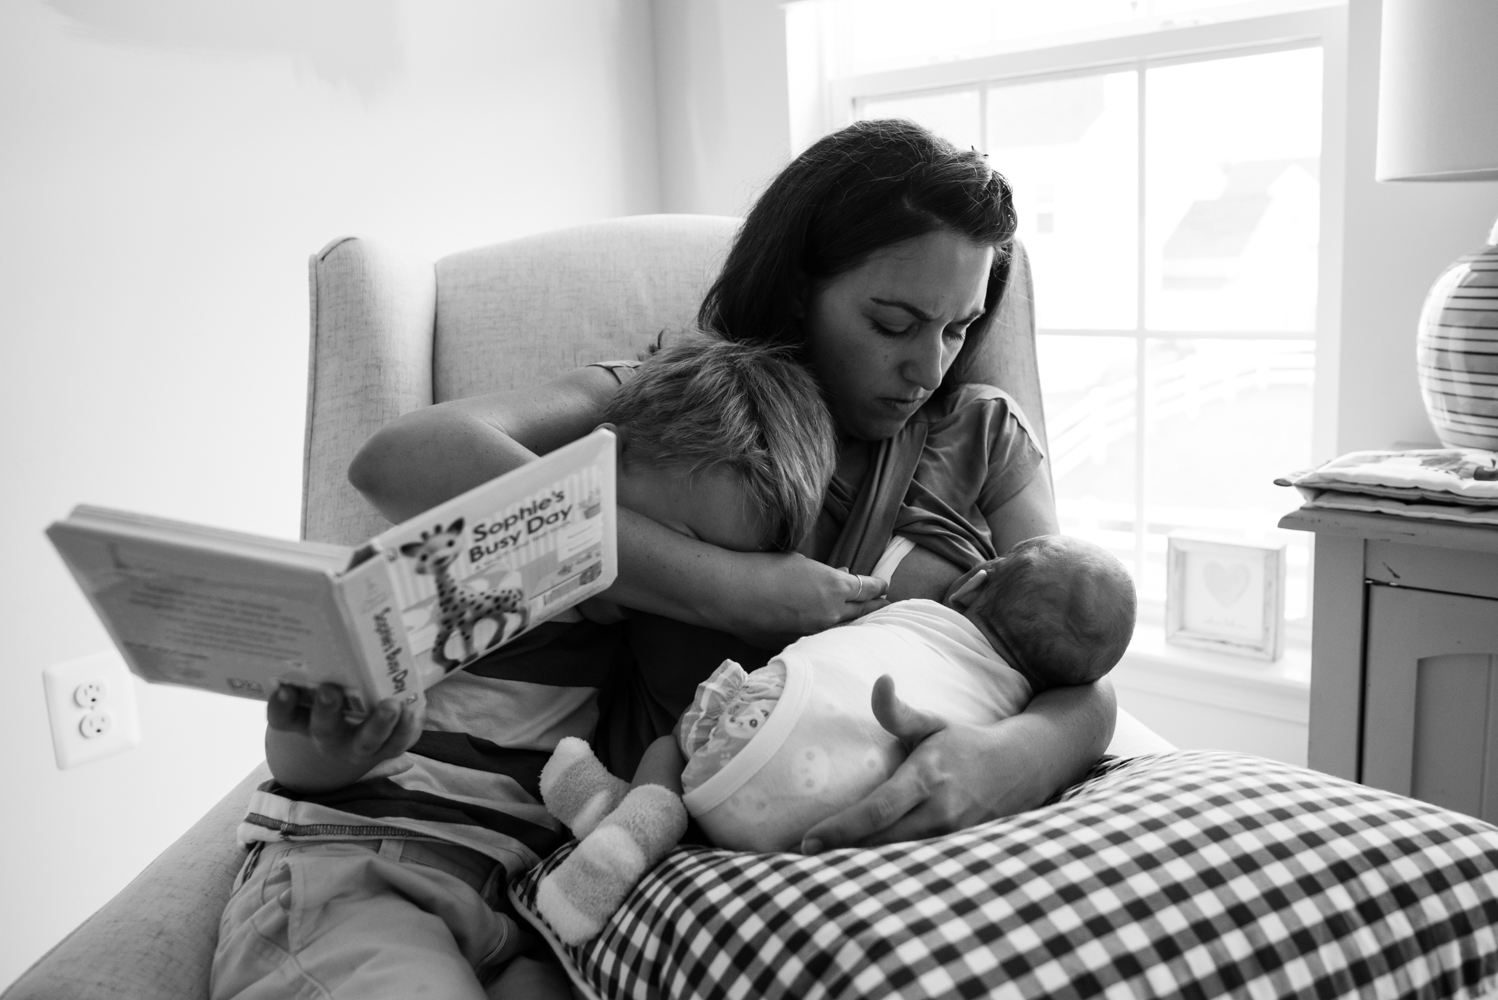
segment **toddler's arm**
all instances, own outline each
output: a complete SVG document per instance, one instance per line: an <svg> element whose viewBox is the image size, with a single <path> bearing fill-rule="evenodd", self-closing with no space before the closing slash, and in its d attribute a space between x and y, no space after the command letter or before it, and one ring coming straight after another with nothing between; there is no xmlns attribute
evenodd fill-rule
<svg viewBox="0 0 1498 1000"><path fill-rule="evenodd" d="M323 684L314 692L310 708L299 700L296 689L285 685L279 687L268 702L265 747L269 768L278 782L300 792L328 792L354 783L378 763L401 755L420 738L423 712L419 706L401 705L392 698L380 703L366 718L351 720L344 711L344 693L338 685Z"/></svg>

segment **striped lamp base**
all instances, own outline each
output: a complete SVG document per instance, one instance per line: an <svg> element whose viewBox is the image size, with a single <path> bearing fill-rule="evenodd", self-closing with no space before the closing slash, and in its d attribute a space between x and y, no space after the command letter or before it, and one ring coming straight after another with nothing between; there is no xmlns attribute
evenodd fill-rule
<svg viewBox="0 0 1498 1000"><path fill-rule="evenodd" d="M1498 225L1487 246L1461 257L1438 278L1427 297L1420 318L1417 347L1419 381L1426 408L1440 440L1445 446L1498 450Z"/></svg>

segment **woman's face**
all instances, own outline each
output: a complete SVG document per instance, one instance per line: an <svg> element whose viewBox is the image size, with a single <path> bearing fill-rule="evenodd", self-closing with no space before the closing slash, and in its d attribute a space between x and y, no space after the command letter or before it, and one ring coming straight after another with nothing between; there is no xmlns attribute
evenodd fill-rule
<svg viewBox="0 0 1498 1000"><path fill-rule="evenodd" d="M964 344L968 327L982 316L994 248L982 247L943 229L875 252L865 263L812 289L805 317L808 348L814 366L830 393L831 411L841 431L857 439L875 441L892 437L936 390Z"/></svg>

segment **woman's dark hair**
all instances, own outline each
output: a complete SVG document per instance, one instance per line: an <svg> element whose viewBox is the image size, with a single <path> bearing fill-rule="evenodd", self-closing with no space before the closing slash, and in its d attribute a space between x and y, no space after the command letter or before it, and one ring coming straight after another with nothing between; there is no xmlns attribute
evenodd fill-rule
<svg viewBox="0 0 1498 1000"><path fill-rule="evenodd" d="M942 388L960 383L995 318L1009 273L1009 249L1017 224L1008 183L976 151L963 151L918 125L901 119L861 121L820 139L780 172L754 205L734 241L723 269L699 307L699 325L729 340L747 340L805 346L801 315L807 298L817 285L855 268L882 248L944 229L996 251L986 293L984 317L969 329L967 339Z"/></svg>

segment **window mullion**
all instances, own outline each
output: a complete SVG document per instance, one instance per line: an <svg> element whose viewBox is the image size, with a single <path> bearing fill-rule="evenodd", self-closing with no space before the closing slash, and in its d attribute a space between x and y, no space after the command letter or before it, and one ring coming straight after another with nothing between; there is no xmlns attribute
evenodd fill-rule
<svg viewBox="0 0 1498 1000"><path fill-rule="evenodd" d="M987 84L982 84L977 88L978 94L978 109L979 117L978 132L981 151L987 157L989 153L988 124L988 88Z"/></svg>
<svg viewBox="0 0 1498 1000"><path fill-rule="evenodd" d="M1145 508L1146 435L1146 409L1148 405L1146 341L1145 335L1146 253L1146 61L1140 60L1137 65L1136 201L1137 205L1136 256L1136 316L1135 467L1134 474L1136 576L1141 587L1145 585L1147 524Z"/></svg>

